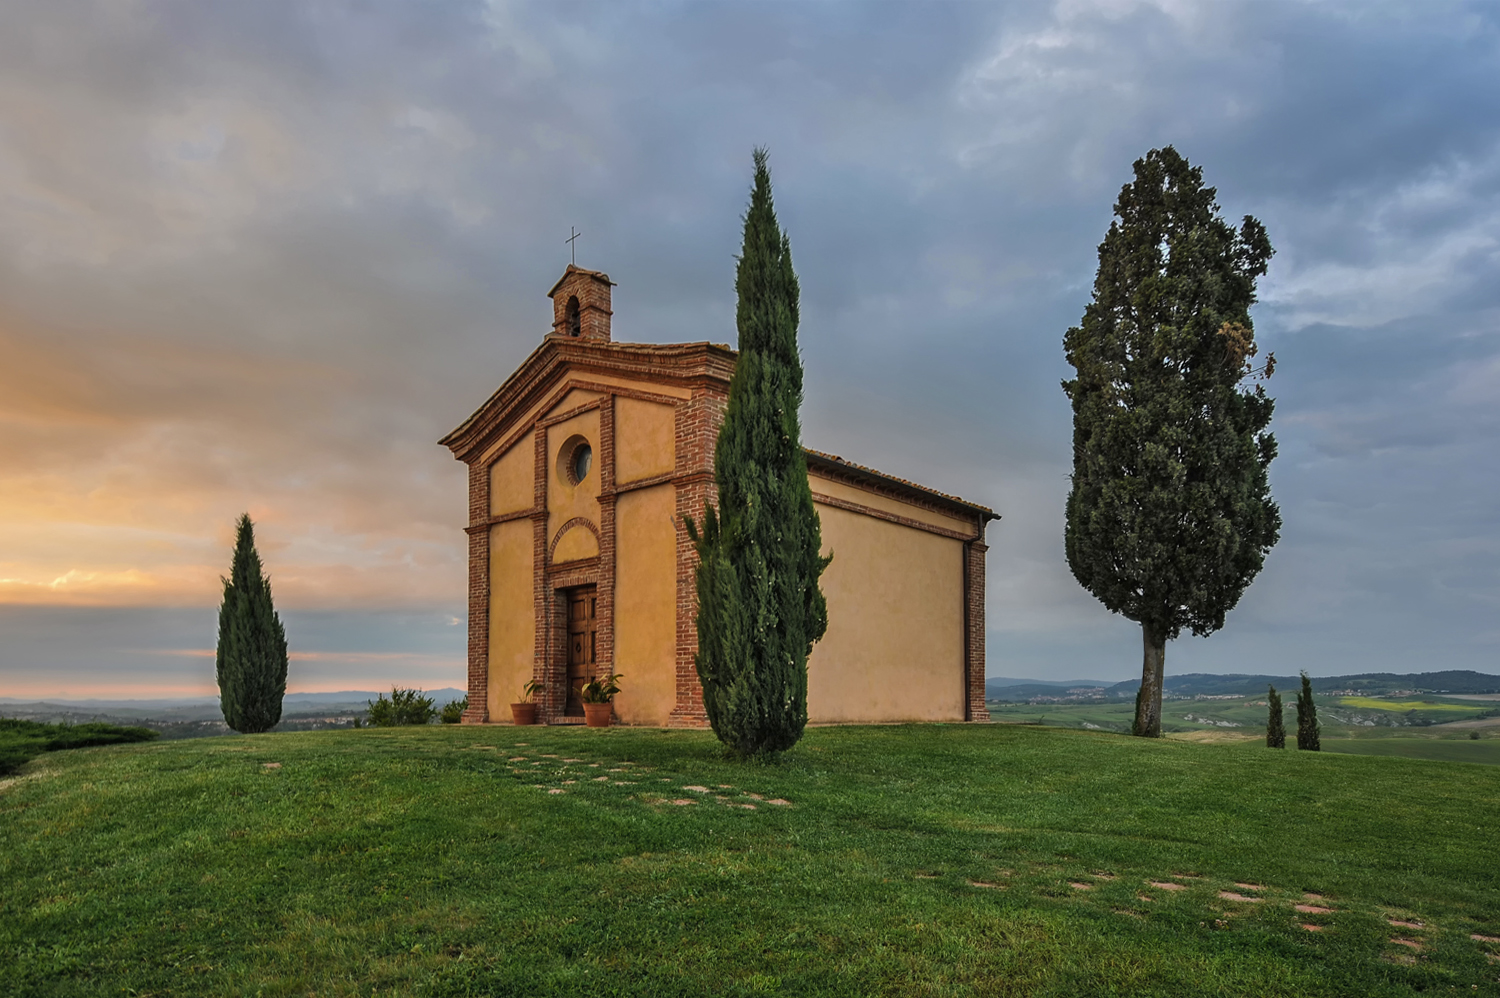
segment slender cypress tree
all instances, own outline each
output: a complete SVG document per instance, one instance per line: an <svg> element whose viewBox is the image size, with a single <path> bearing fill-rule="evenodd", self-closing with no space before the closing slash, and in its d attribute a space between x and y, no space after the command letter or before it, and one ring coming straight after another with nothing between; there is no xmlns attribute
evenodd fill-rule
<svg viewBox="0 0 1500 998"><path fill-rule="evenodd" d="M230 728L243 734L268 731L280 721L288 667L287 647L283 627L273 605L269 579L264 576L254 541L252 521L246 513L238 520L237 539L230 576L223 579L224 593L220 611L216 669L224 719Z"/></svg>
<svg viewBox="0 0 1500 998"><path fill-rule="evenodd" d="M1297 720L1297 746L1299 750L1320 751L1320 727L1317 719L1311 681L1304 671L1301 675L1301 689L1296 700Z"/></svg>
<svg viewBox="0 0 1500 998"><path fill-rule="evenodd" d="M739 355L731 381L726 415L717 442L714 467L719 509L705 508L702 533L690 519L687 525L701 559L697 572L699 646L696 661L710 724L722 742L741 757L782 752L799 741L807 720L807 658L827 626L826 604L817 582L829 560L820 556L820 524L813 503L800 436L799 411L804 389L798 346L799 290L787 238L776 221L766 150L754 150L754 181L736 278Z"/></svg>
<svg viewBox="0 0 1500 998"><path fill-rule="evenodd" d="M1285 748L1285 732L1282 699L1272 684L1268 689L1268 718L1266 738L1267 746L1273 748Z"/></svg>
<svg viewBox="0 0 1500 998"><path fill-rule="evenodd" d="M1132 733L1159 738L1165 645L1185 628L1202 637L1220 628L1279 537L1280 514L1269 493L1267 469L1277 450L1268 428L1274 404L1260 385L1244 386L1246 376L1270 377L1274 356L1257 370L1249 360L1257 354L1249 310L1255 300L1256 279L1265 273L1273 251L1263 225L1247 215L1237 230L1220 217L1214 188L1202 185L1202 173L1170 147L1152 151L1134 164L1135 181L1121 189L1113 221L1098 250L1099 265L1092 297L1080 325L1067 330L1063 346L1078 376L1062 384L1074 411L1072 490L1067 498L1065 548L1069 565L1078 581L1111 610L1141 624L1144 674Z"/></svg>

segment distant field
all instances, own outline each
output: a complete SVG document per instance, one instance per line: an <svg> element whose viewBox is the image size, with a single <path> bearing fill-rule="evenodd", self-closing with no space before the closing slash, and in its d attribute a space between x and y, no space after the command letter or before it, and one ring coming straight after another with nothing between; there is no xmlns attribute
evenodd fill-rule
<svg viewBox="0 0 1500 998"><path fill-rule="evenodd" d="M49 753L0 786L0 993L31 996L160 995L498 995L1355 996L1500 993L1500 771L1488 767L1161 740L1017 725L814 728L780 766L733 764L706 732L440 727L241 736Z"/></svg>
<svg viewBox="0 0 1500 998"><path fill-rule="evenodd" d="M1000 721L1129 733L1134 713L1134 703L1115 702L1092 704L1031 704L991 703L987 705L994 720ZM1215 730L1264 731L1267 712L1266 701L1251 698L1220 700L1164 700L1163 705L1163 731L1169 733Z"/></svg>
<svg viewBox="0 0 1500 998"><path fill-rule="evenodd" d="M1338 702L1344 706L1397 712L1422 711L1446 711L1462 713L1475 713L1475 708L1471 706L1422 700L1410 701L1396 701L1366 697L1341 697Z"/></svg>
<svg viewBox="0 0 1500 998"><path fill-rule="evenodd" d="M1445 722L1480 719L1488 705L1476 703L1466 705L1426 701L1393 701L1361 697L1317 697L1320 723L1327 737L1384 737L1407 733L1439 734ZM1244 734L1264 733L1267 717L1267 702L1261 697L1163 700L1163 730L1167 735L1200 732L1236 732ZM1039 704L992 702L987 705L994 720L1004 723L1017 723L1129 733L1134 711L1133 703L1045 703ZM1290 727L1295 725L1294 697L1289 693L1284 703L1284 722Z"/></svg>

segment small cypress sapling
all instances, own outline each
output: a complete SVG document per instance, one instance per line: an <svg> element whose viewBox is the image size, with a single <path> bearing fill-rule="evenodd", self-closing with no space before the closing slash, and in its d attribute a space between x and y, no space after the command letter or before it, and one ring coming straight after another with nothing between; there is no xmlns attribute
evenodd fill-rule
<svg viewBox="0 0 1500 998"><path fill-rule="evenodd" d="M227 725L239 733L258 733L268 731L280 721L289 665L284 630L273 605L270 585L255 547L252 521L246 513L238 520L236 545L230 576L223 579L224 592L219 615L219 633L216 657L216 675L221 694L221 708Z"/></svg>
<svg viewBox="0 0 1500 998"><path fill-rule="evenodd" d="M1320 733L1310 679L1304 671L1301 675L1302 686L1296 701L1298 722L1297 743L1299 750L1320 751Z"/></svg>
<svg viewBox="0 0 1500 998"><path fill-rule="evenodd" d="M1268 690L1268 719L1266 737L1267 746L1273 748L1285 748L1285 731L1282 699L1273 685L1269 685Z"/></svg>

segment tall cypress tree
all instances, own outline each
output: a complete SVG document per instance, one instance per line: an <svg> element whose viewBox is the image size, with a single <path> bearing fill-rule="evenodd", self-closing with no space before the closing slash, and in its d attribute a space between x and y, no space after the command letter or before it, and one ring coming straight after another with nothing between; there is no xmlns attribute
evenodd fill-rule
<svg viewBox="0 0 1500 998"><path fill-rule="evenodd" d="M697 571L699 647L696 662L710 724L722 742L741 757L786 751L800 739L807 720L807 658L827 626L826 604L817 582L829 560L822 557L819 519L814 508L800 436L799 410L803 392L803 376L797 344L800 293L787 238L776 221L766 150L754 150L754 181L736 278L739 357L731 380L726 416L716 443L715 470L719 507L705 509L703 531L687 522L701 560Z"/></svg>
<svg viewBox="0 0 1500 998"><path fill-rule="evenodd" d="M1297 746L1299 750L1320 751L1320 727L1317 719L1311 681L1304 671L1301 675L1301 689L1296 700L1297 722Z"/></svg>
<svg viewBox="0 0 1500 998"><path fill-rule="evenodd" d="M1273 685L1269 685L1268 690L1268 717L1266 743L1268 747L1277 748L1285 748L1285 731L1282 699Z"/></svg>
<svg viewBox="0 0 1500 998"><path fill-rule="evenodd" d="M1063 346L1078 376L1062 384L1074 411L1074 467L1066 511L1065 553L1075 577L1109 609L1141 624L1144 666L1133 734L1160 737L1165 645L1185 628L1200 636L1220 629L1279 537L1280 513L1269 492L1267 469L1277 450L1268 428L1274 404L1260 385L1245 387L1246 377L1269 377L1275 357L1257 369L1250 362L1257 352L1249 311L1273 250L1262 224L1247 215L1237 230L1220 217L1214 188L1203 185L1201 172L1170 147L1152 151L1134 164L1135 181L1123 187L1113 210L1116 216L1098 249L1099 264L1092 297L1080 325L1067 330Z"/></svg>
<svg viewBox="0 0 1500 998"><path fill-rule="evenodd" d="M254 541L252 521L246 513L238 520L237 539L230 576L223 579L224 593L220 610L216 670L223 714L228 727L243 734L268 731L280 721L288 667L287 647L283 627L273 606L269 579L265 577Z"/></svg>

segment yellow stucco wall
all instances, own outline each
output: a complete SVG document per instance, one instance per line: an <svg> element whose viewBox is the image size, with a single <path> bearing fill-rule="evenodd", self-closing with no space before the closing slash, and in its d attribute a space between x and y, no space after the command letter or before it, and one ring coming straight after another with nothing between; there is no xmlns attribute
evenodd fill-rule
<svg viewBox="0 0 1500 998"><path fill-rule="evenodd" d="M813 722L869 722L915 720L961 720L964 714L963 547L960 541L819 503L825 553L832 549L836 558L821 580L831 617L827 636L815 646L809 665L809 715ZM625 675L615 707L622 723L664 725L675 705L676 581L675 489L669 484L620 494L616 507L615 669ZM505 720L532 672L536 639L533 602L532 523L522 519L490 528L489 711L495 721ZM562 526L578 516L600 526L600 416L596 409L546 429L548 542L557 541L552 561L562 563L599 554L594 532L576 525L558 537ZM623 484L672 471L675 464L673 407L634 399L615 398L616 481ZM535 439L526 435L491 467L491 515L504 515L532 507ZM972 523L811 474L813 492L967 534ZM557 465L562 445L577 433L594 447L592 469L583 482L574 486ZM573 390L545 409L563 412L589 399L593 393Z"/></svg>
<svg viewBox="0 0 1500 998"><path fill-rule="evenodd" d="M617 501L617 535L615 609L615 670L624 676L615 702L617 715L625 724L664 725L675 704L676 551L673 518L676 491L672 485L662 485L622 494Z"/></svg>
<svg viewBox="0 0 1500 998"><path fill-rule="evenodd" d="M810 471L809 478L811 489L816 494L853 502L922 522L971 535L974 531L973 523L968 520L949 516L906 503L896 499L866 491L857 487L823 478Z"/></svg>
<svg viewBox="0 0 1500 998"><path fill-rule="evenodd" d="M964 662L962 542L841 509L818 505L825 555L831 550L835 558L820 580L828 605L829 626L824 638L815 646L809 662L809 720L815 722L864 722L964 719L963 666ZM826 482L813 480L815 492Z"/></svg>
<svg viewBox="0 0 1500 998"><path fill-rule="evenodd" d="M566 562L595 557L599 554L599 543L593 532L580 523L562 532L552 550L551 560L553 564L561 564Z"/></svg>
<svg viewBox="0 0 1500 998"><path fill-rule="evenodd" d="M556 404L549 409L548 415L560 414L599 398L600 393L596 391L577 389L572 389Z"/></svg>
<svg viewBox="0 0 1500 998"><path fill-rule="evenodd" d="M559 398L558 402L542 401L516 413L509 419L509 425L515 428L526 425L548 412L563 412L572 407L562 401L573 390L572 385L575 380L585 380L593 383L647 391L661 395L687 399L691 394L691 389L687 387L649 383L645 384L625 376L591 372L587 377L570 378L566 384L558 389L563 395L551 394L548 398ZM492 461L504 440L504 436L482 454L479 460L485 463Z"/></svg>
<svg viewBox="0 0 1500 998"><path fill-rule="evenodd" d="M597 529L600 523L599 494L602 457L599 442L599 412L593 410L547 428L547 469L549 526L547 533L549 544L556 538L561 527L574 517L586 517ZM585 479L576 486L571 484L559 466L559 452L568 439L576 434L583 436L593 448L592 468Z"/></svg>
<svg viewBox="0 0 1500 998"><path fill-rule="evenodd" d="M489 715L494 721L509 720L509 703L520 701L522 684L532 678L535 631L533 588L533 541L531 521L523 519L495 525L490 528Z"/></svg>
<svg viewBox="0 0 1500 998"><path fill-rule="evenodd" d="M490 471L490 515L495 516L530 509L534 501L535 460L533 438L528 435L513 446L492 465Z"/></svg>
<svg viewBox="0 0 1500 998"><path fill-rule="evenodd" d="M673 406L617 396L615 413L616 483L623 484L671 472L675 469L675 412Z"/></svg>

